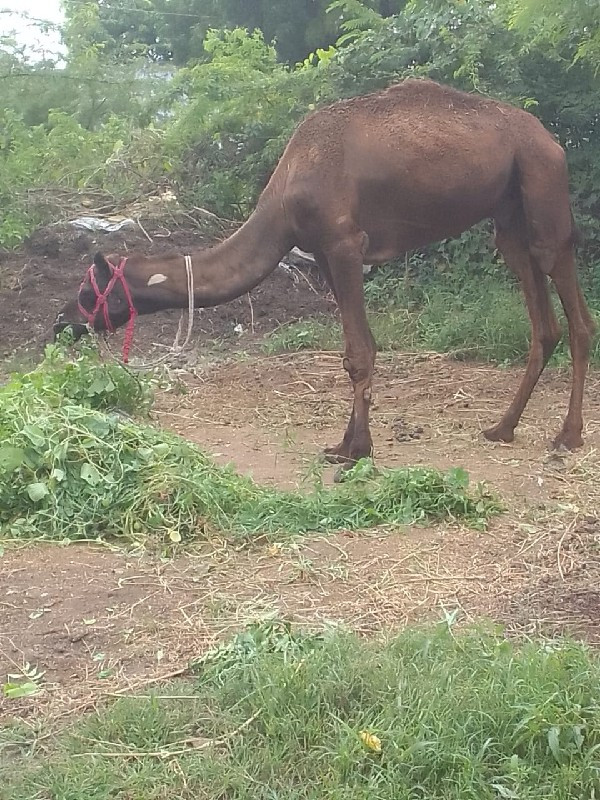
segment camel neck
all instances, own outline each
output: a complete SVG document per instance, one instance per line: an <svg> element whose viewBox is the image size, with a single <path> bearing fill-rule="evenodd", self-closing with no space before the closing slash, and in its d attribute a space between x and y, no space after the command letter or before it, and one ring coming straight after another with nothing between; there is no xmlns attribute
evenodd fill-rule
<svg viewBox="0 0 600 800"><path fill-rule="evenodd" d="M207 307L229 301L251 290L272 272L293 245L291 231L282 223L285 219L282 207L260 204L244 224L234 234L218 245L193 255L194 291L196 306Z"/></svg>

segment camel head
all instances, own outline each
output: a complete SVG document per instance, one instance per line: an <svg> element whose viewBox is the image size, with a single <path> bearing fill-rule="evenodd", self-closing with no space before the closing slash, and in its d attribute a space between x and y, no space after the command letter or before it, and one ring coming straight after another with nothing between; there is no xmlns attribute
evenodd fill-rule
<svg viewBox="0 0 600 800"><path fill-rule="evenodd" d="M68 302L57 315L54 325L54 333L55 337L66 328L71 327L75 339L79 339L90 327L97 331L114 330L128 322L131 315L128 301L123 287L122 272L125 260L114 254L106 257L98 251L80 286L76 299Z"/></svg>
<svg viewBox="0 0 600 800"><path fill-rule="evenodd" d="M146 297L134 288L139 283L140 267L136 262L144 260L141 256L131 258L112 255L107 258L98 251L81 284L76 300L68 302L59 313L54 324L54 340L66 328L70 328L76 341L91 328L97 331L114 331L125 324L127 325L123 347L123 361L127 364L129 352L133 339L135 318L140 313L147 313L162 307L155 292ZM124 275L126 264L128 275Z"/></svg>
<svg viewBox="0 0 600 800"><path fill-rule="evenodd" d="M112 332L126 324L131 326L137 314L147 314L170 306L170 299L159 284L166 279L165 275L156 272L150 264L154 260L141 255L131 254L127 258L114 253L106 257L98 251L83 279L76 298L65 305L58 314L53 327L55 339L65 328L71 328L76 341L90 329Z"/></svg>
<svg viewBox="0 0 600 800"><path fill-rule="evenodd" d="M186 276L187 265L191 265L191 258L177 255L148 257L140 254L130 254L125 257L118 254L105 255L97 252L82 281L76 298L65 305L56 317L53 328L55 340L64 329L70 328L76 341L91 329L100 332L104 331L113 332L126 324L123 354L125 362L132 341L135 318L140 314L147 314L173 307L185 307L189 300Z"/></svg>

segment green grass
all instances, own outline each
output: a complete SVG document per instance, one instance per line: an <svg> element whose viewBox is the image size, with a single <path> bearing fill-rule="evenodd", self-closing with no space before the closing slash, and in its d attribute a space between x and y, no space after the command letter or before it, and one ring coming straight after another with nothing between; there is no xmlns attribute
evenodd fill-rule
<svg viewBox="0 0 600 800"><path fill-rule="evenodd" d="M427 350L451 354L459 360L476 360L501 364L521 363L526 359L529 347L530 325L520 292L510 284L485 278L480 284L464 289L437 286L402 293L404 283L388 276L387 282L367 283L366 293L370 325L380 351L400 351ZM264 347L267 352L274 353L306 349L333 350L343 348L340 324L334 318L322 316L281 326L267 337ZM552 364L566 363L570 360L566 334L557 349ZM591 363L600 364L600 336L594 340L590 357ZM561 319L559 304L555 301L557 316Z"/></svg>
<svg viewBox="0 0 600 800"><path fill-rule="evenodd" d="M283 324L266 336L263 346L263 351L270 355L286 352L298 352L302 350L339 350L341 346L341 327L334 318L323 315L314 318Z"/></svg>
<svg viewBox="0 0 600 800"><path fill-rule="evenodd" d="M332 631L319 636L299 634L273 623L255 627L199 665L195 684L176 684L160 690L165 697L123 699L77 722L73 728L33 749L24 730L0 732L0 774L3 800L109 800L220 800L415 800L496 800L502 798L525 800L576 800L600 796L600 664L596 655L581 644L559 643L514 645L495 634L480 632L455 633L445 624L426 630L408 630L386 644ZM361 731L378 737L382 752L371 750Z"/></svg>
<svg viewBox="0 0 600 800"><path fill-rule="evenodd" d="M499 506L481 487L470 488L467 473L460 468L445 472L421 467L377 471L370 461L359 462L341 484L327 490L316 475L314 488L303 494L260 485L215 462L194 445L154 427L123 416L120 407L143 406L151 387L117 363L104 364L85 351L73 362L58 351L50 350L47 358L34 373L18 376L0 390L0 535L6 538L87 539L109 536L139 542L153 537L159 544L206 537L216 530L243 537L275 533L296 533L365 528L383 524L406 524L429 520L460 519L480 528Z"/></svg>

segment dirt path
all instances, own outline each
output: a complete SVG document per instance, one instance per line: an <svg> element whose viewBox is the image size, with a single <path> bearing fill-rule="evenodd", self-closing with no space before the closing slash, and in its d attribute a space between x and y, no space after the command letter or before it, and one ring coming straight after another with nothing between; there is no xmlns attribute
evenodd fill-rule
<svg viewBox="0 0 600 800"><path fill-rule="evenodd" d="M489 444L480 437L481 428L496 419L515 387L518 371L458 364L438 356L397 355L380 358L373 411L373 429L377 459L383 465L419 464L466 467L474 481L485 480L501 497L507 509L483 534L452 524L308 539L238 551L218 540L169 561L116 553L104 548L79 545L8 549L0 560L0 583L5 589L0 605L0 677L19 671L27 661L46 671L43 694L10 706L12 713L33 714L49 706L66 714L104 693L127 690L184 668L188 660L248 621L280 614L307 625L342 622L365 634L458 610L464 621L486 616L522 632L569 630L600 642L599 604L600 484L600 375L592 374L587 395L585 448L575 455L551 456L545 445L560 423L568 397L568 376L553 371L544 378L512 445ZM340 437L349 407L349 392L337 355L307 352L293 357L261 358L212 367L200 377L188 377L186 395L163 394L157 404L156 421L201 444L221 462L233 462L239 470L282 486L299 486L322 446Z"/></svg>

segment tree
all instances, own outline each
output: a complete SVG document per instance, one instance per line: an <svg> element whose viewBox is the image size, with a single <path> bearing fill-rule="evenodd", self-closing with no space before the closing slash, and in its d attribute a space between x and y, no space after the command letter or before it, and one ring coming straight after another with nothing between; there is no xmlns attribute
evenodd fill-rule
<svg viewBox="0 0 600 800"><path fill-rule="evenodd" d="M90 43L101 47L101 59L122 62L142 56L154 62L169 62L179 66L204 58L203 42L209 29L245 27L249 32L259 29L268 43L275 42L279 60L291 64L302 61L308 53L331 45L338 37L347 14L340 3L334 3L333 13L327 13L331 0L210 0L129 0L125 6L120 0L91 0L83 4L78 0L63 0L68 27L79 26L83 17L95 18L93 28L89 25ZM399 12L407 0L352 0L354 7L361 6L375 14L386 17ZM74 37L67 35L70 53Z"/></svg>
<svg viewBox="0 0 600 800"><path fill-rule="evenodd" d="M511 21L512 25L528 35L528 39L535 38L548 41L555 45L569 43L574 47L574 59L588 61L597 73L600 69L600 7L597 0L515 0Z"/></svg>

